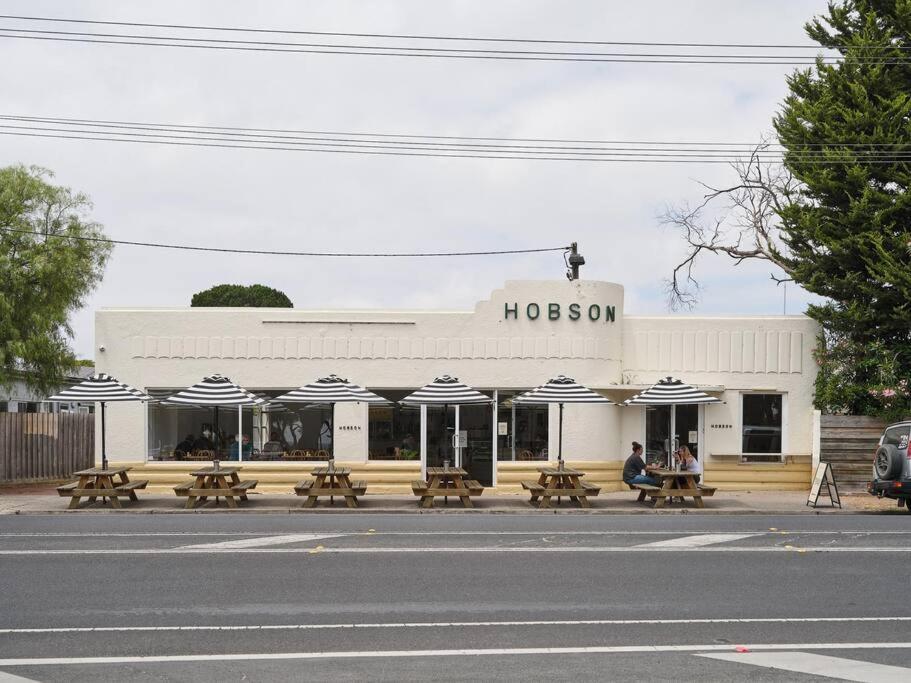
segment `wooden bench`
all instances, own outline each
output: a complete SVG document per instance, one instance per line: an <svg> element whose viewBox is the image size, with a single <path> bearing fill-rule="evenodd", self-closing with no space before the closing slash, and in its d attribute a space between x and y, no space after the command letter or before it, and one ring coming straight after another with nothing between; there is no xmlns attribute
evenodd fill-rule
<svg viewBox="0 0 911 683"><path fill-rule="evenodd" d="M243 500L247 500L247 491L256 488L259 480L246 480L232 485L231 490L236 492L239 491L241 492L240 498Z"/></svg>
<svg viewBox="0 0 911 683"><path fill-rule="evenodd" d="M334 497L343 497L348 507L353 508L357 507L357 497L365 495L368 483L366 480L351 481L349 477L350 468L338 468L331 470L327 468L318 468L312 471L316 478L299 481L294 488L294 493L298 496L307 496L304 507L313 507L317 504L319 497L329 497L332 504Z"/></svg>
<svg viewBox="0 0 911 683"><path fill-rule="evenodd" d="M195 480L189 480L178 485L174 487L174 490L177 495L188 495L189 490L192 489L195 484Z"/></svg>
<svg viewBox="0 0 911 683"><path fill-rule="evenodd" d="M108 469L92 468L74 473L80 478L76 481L67 483L56 488L59 496L71 498L69 509L76 509L79 505L81 498L87 497L92 504L99 498L103 501L110 500L111 507L118 509L121 507L119 498L124 497L132 501L138 501L136 490L145 488L148 484L149 480L142 480L130 481L126 474L130 467L121 467Z"/></svg>
<svg viewBox="0 0 911 683"><path fill-rule="evenodd" d="M450 498L448 497L459 498L464 507L473 507L470 497L482 495L484 488L478 481L467 479L467 472L459 467L448 470L436 467L428 467L427 470L430 481L420 480L412 481L413 494L420 497L419 506L423 508L432 508L434 498L439 497Z"/></svg>
<svg viewBox="0 0 911 683"><path fill-rule="evenodd" d="M637 500L639 502L645 501L646 497L650 496L654 499L655 495L661 493L661 488L657 486L645 484L627 484L631 490L639 490L639 494Z"/></svg>
<svg viewBox="0 0 911 683"><path fill-rule="evenodd" d="M258 480L250 480L240 481L237 472L242 468L236 467L211 467L190 473L196 478L185 482L174 487L175 495L187 497L186 509L193 509L198 502L205 502L211 497L217 505L219 498L224 498L229 508L237 508L237 499L248 501L247 493L258 485Z"/></svg>

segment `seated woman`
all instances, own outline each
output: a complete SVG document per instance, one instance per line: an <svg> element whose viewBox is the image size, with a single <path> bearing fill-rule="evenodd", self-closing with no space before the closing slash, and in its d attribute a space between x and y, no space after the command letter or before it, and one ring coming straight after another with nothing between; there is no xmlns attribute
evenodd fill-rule
<svg viewBox="0 0 911 683"><path fill-rule="evenodd" d="M681 470L690 473L696 473L694 480L697 484L700 482L702 470L701 464L695 457L687 446L683 445L677 450L677 456L681 465Z"/></svg>

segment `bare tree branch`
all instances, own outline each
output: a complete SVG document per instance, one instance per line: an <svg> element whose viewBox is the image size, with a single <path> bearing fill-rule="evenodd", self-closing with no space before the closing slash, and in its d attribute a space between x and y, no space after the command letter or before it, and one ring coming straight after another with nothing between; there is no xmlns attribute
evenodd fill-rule
<svg viewBox="0 0 911 683"><path fill-rule="evenodd" d="M748 158L731 164L740 182L729 187L717 188L700 182L705 191L702 200L696 207L685 206L669 208L661 218L662 224L678 229L687 246L685 257L674 268L666 284L669 306L672 310L693 308L698 301L701 287L694 273L697 261L703 254L727 256L737 265L751 259L768 261L786 274L784 278L772 273L771 278L779 283L789 281L793 273L786 244L782 238L780 215L790 202L798 182L781 166L772 166L761 159L761 153L770 146L764 142L755 147Z"/></svg>

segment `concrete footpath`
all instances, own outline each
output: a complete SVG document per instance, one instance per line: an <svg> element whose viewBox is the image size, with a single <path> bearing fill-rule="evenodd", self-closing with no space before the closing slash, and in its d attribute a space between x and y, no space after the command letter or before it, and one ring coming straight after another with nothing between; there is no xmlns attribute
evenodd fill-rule
<svg viewBox="0 0 911 683"><path fill-rule="evenodd" d="M559 506L542 510L530 504L528 495L487 493L473 500L474 508L464 509L457 499L436 502L433 509L418 509L416 498L407 494L362 496L356 509L348 509L340 498L331 505L323 498L316 508L305 509L301 506L305 499L289 494L251 492L247 502L232 510L223 501L216 505L210 502L191 510L184 509L185 499L172 495L138 492L139 502L124 501L122 510L112 510L109 505L83 503L77 510L68 510L69 499L57 495L54 485L35 484L16 486L0 486L0 515L61 513L72 514L96 513L137 514L192 514L213 512L293 514L357 514L363 512L377 513L430 514L527 513L534 510L542 514L798 514L803 515L877 513L909 514L894 501L872 497L865 493L842 494L842 509L830 507L828 499L820 498L820 507L812 508L807 505L807 494L800 492L781 492L717 491L714 497L704 499L705 508L696 508L691 500L656 509L650 504L636 502L636 493L630 491L610 492L591 499L591 507L583 510L565 498Z"/></svg>

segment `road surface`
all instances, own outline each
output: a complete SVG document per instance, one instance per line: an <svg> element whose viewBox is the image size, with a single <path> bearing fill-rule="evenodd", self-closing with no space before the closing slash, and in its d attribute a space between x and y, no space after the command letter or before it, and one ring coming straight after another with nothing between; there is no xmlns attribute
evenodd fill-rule
<svg viewBox="0 0 911 683"><path fill-rule="evenodd" d="M38 681L159 680L231 681L320 680L526 679L533 677L592 679L703 680L822 680L825 675L851 680L911 680L911 607L911 518L898 515L759 516L755 515L312 515L127 515L87 514L0 517L0 674Z"/></svg>

